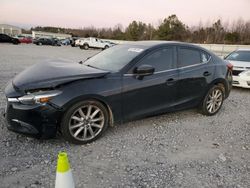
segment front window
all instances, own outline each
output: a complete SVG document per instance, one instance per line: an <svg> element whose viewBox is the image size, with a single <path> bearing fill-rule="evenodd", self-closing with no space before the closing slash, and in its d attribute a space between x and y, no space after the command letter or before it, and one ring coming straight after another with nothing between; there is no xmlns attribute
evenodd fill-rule
<svg viewBox="0 0 250 188"><path fill-rule="evenodd" d="M250 62L250 51L236 51L234 52L233 52L226 57L225 59L228 60L237 61L241 61Z"/></svg>
<svg viewBox="0 0 250 188"><path fill-rule="evenodd" d="M99 69L106 70L113 72L117 72L120 70L136 57L144 51L145 47L141 46L131 45L118 45L111 48L105 50L101 52L87 60L84 64L88 66L94 67Z"/></svg>
<svg viewBox="0 0 250 188"><path fill-rule="evenodd" d="M174 51L173 47L164 47L166 48L159 49L151 53L142 59L136 66L137 67L139 67L141 65L150 65L155 68L155 72L163 71L171 69L176 68L176 66L174 62ZM133 72L133 69L129 71L129 73Z"/></svg>

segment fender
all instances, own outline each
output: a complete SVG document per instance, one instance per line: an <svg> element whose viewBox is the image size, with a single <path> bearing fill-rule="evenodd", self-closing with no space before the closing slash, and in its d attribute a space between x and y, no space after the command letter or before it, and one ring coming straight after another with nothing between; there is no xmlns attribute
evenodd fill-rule
<svg viewBox="0 0 250 188"><path fill-rule="evenodd" d="M62 114L64 114L69 107L77 103L78 102L85 100L95 100L102 103L107 109L109 113L109 116L110 126L114 126L114 117L113 110L106 99L104 99L106 98L100 95L93 95L87 94L89 95L83 95L73 99L65 104L61 109L62 110Z"/></svg>

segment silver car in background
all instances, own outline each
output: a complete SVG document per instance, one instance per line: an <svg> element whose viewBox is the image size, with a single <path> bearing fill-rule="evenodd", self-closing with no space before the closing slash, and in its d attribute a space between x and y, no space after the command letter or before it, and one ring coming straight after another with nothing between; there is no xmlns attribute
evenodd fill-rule
<svg viewBox="0 0 250 188"><path fill-rule="evenodd" d="M227 56L226 55L225 60L228 60L233 66L233 86L235 86L245 88L250 88L250 49L239 49L231 53Z"/></svg>

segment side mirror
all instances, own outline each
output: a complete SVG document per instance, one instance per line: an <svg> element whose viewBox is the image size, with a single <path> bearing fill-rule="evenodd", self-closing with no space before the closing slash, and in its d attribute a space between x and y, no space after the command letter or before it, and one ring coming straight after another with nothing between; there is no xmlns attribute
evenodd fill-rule
<svg viewBox="0 0 250 188"><path fill-rule="evenodd" d="M146 76L152 75L154 73L155 69L155 68L150 65L142 65L134 69L134 74L136 74L141 77Z"/></svg>

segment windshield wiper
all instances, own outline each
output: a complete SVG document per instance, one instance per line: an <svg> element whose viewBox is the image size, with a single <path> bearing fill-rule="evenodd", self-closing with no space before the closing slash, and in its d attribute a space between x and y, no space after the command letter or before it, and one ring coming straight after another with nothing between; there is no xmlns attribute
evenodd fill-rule
<svg viewBox="0 0 250 188"><path fill-rule="evenodd" d="M91 58L92 57L90 57L86 58L86 59L82 61L82 60L79 62L77 63L81 64L85 63L87 60Z"/></svg>
<svg viewBox="0 0 250 188"><path fill-rule="evenodd" d="M86 65L86 66L97 69L101 69L100 68L93 66L89 64Z"/></svg>

